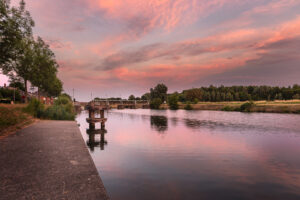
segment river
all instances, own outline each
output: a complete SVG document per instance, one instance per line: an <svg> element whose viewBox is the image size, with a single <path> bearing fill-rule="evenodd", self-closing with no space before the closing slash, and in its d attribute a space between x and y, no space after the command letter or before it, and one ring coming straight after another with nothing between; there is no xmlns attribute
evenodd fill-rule
<svg viewBox="0 0 300 200"><path fill-rule="evenodd" d="M87 134L88 125L85 120L89 114L85 111L78 115L76 120L80 125L81 132L107 191L112 200L127 199L133 200L138 199L198 199L210 200L219 199L225 200L242 199L266 199L279 200L300 199L300 115L288 114L248 113L213 111L157 110L139 109L135 110L110 110L105 114L108 119L106 126L107 133L101 138L99 134L92 137Z"/></svg>

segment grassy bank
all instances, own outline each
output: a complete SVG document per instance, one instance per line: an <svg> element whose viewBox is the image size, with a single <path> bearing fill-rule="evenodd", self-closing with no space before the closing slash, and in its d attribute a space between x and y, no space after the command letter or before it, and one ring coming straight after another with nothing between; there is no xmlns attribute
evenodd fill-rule
<svg viewBox="0 0 300 200"><path fill-rule="evenodd" d="M24 107L27 105L18 104L14 105L6 104L0 104L0 138L8 134L24 127L34 122L35 120L32 116L24 112Z"/></svg>
<svg viewBox="0 0 300 200"><path fill-rule="evenodd" d="M247 112L258 112L277 113L293 113L300 114L300 100L293 100L283 101L277 100L279 101L254 101L252 105L248 108L247 107ZM190 104L192 110L208 110L239 111L244 111L242 110L241 110L241 106L247 102L241 102L235 101L237 102L200 102L196 104ZM186 104L179 103L179 109L183 109L188 105ZM163 109L168 109L168 105L165 104L160 107Z"/></svg>

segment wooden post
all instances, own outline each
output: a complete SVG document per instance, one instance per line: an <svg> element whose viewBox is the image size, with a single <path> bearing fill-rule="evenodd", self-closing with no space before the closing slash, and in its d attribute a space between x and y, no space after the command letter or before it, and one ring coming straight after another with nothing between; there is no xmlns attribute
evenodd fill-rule
<svg viewBox="0 0 300 200"><path fill-rule="evenodd" d="M95 130L95 123L89 123L89 129L93 130L94 128Z"/></svg>

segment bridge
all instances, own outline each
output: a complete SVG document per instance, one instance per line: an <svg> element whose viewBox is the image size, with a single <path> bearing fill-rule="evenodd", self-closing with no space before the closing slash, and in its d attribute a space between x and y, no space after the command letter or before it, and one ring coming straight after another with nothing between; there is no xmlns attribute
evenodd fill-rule
<svg viewBox="0 0 300 200"><path fill-rule="evenodd" d="M132 109L136 109L141 108L146 109L150 107L149 105L149 101L147 100L116 100L103 99L99 100L94 100L90 102L89 103L85 102L75 102L74 105L77 108L85 109L88 110L88 105L92 102L96 105L99 106L103 106L103 108L108 109L114 108L119 109L127 109L125 108Z"/></svg>

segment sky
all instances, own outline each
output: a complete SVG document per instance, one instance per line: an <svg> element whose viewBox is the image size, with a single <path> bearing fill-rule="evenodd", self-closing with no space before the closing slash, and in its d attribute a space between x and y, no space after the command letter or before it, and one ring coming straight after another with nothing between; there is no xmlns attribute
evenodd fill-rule
<svg viewBox="0 0 300 200"><path fill-rule="evenodd" d="M74 87L75 98L79 100L89 100L92 96L104 97L117 96L126 98L131 94L139 96L148 91L158 83L165 83L168 87L170 92L196 87L212 85L271 85L286 86L300 83L300 0L294 0L144 0L26 0L27 8L35 21L34 35L42 37L50 46L55 53L60 66L58 76L64 83L64 90L71 94ZM0 75L0 85L5 81ZM17 0L11 2L16 5Z"/></svg>

